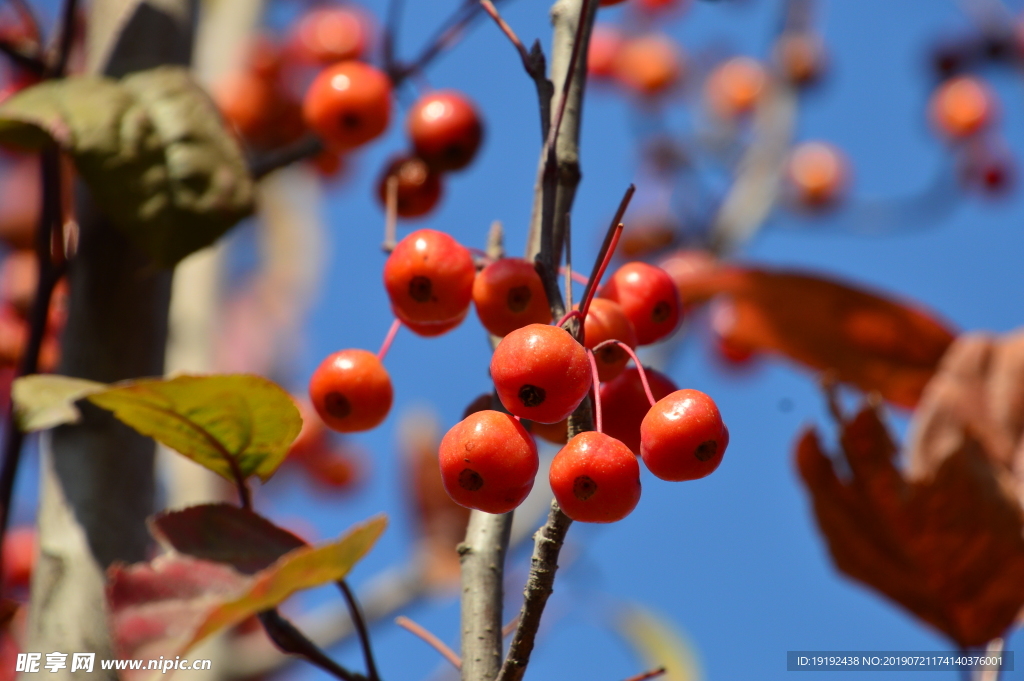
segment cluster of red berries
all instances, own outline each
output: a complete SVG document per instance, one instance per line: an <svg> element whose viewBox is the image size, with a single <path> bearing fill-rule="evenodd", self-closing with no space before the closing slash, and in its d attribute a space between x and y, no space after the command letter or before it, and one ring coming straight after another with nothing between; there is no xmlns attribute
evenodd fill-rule
<svg viewBox="0 0 1024 681"><path fill-rule="evenodd" d="M551 486L564 511L576 521L611 522L625 517L638 503L640 491L638 454L656 476L672 481L704 477L718 467L729 438L714 401L696 390L676 390L669 380L651 372L658 397L653 397L642 368L625 370L633 347L659 341L675 331L683 317L676 285L665 270L637 261L620 266L594 300L585 300L573 315L583 318L582 344L561 326L551 325L551 315L541 278L529 261L511 258L491 262L478 272L471 252L447 234L425 229L413 232L396 245L384 266L384 282L397 323L424 337L438 336L461 324L472 302L487 331L502 338L493 355L490 370L498 398L508 413L487 409L470 414L443 437L439 457L442 479L451 499L464 506L499 514L515 509L529 493L539 466L536 444L521 419L540 425L563 424L598 383L598 432L581 433L564 445L551 467ZM379 424L387 416L393 397L391 381L381 359L394 335L390 334L378 356L360 349L343 350L328 356L311 377L311 402L327 426L343 432L366 430ZM618 437L602 432L601 397L610 405L609 431Z"/></svg>
<svg viewBox="0 0 1024 681"><path fill-rule="evenodd" d="M324 139L327 149L312 160L316 168L328 176L336 175L344 165L344 154L350 149L371 139L384 130L390 111L390 82L377 70L359 61L369 50L372 40L372 24L367 14L355 5L344 4L312 8L296 22L282 42L265 33L256 40L241 68L220 80L213 89L213 96L226 120L246 143L258 149L271 149L294 142L311 129ZM355 97L360 98L370 116L360 119L344 140L324 136L321 130L325 123L325 111L310 104L309 87L319 73L341 64L357 64L342 70L357 70ZM384 98L384 107L373 100Z"/></svg>
<svg viewBox="0 0 1024 681"><path fill-rule="evenodd" d="M449 89L430 93L420 98L409 111L406 121L406 131L412 146L412 151L392 159L385 168L378 183L378 196L382 204L387 206L388 182L394 178L397 215L404 218L420 217L429 213L437 204L443 192L442 178L444 173L461 170L472 162L483 139L483 127L480 115L470 100L463 94Z"/></svg>
<svg viewBox="0 0 1024 681"><path fill-rule="evenodd" d="M244 139L254 147L273 148L295 141L308 130L318 135L327 149L313 160L325 175L334 175L342 168L344 155L380 136L390 125L392 109L392 82L387 73L361 60L367 52L372 38L371 25L365 13L353 4L314 8L295 23L282 48L266 35L257 42L244 69L229 76L217 85L214 95L224 115ZM405 125L413 150L391 160L383 171L379 187L380 200L385 203L388 178L397 179L397 213L404 218L427 214L437 203L442 193L441 174L465 168L472 161L483 139L483 126L477 110L465 96L455 91L437 91L423 96L410 110Z"/></svg>

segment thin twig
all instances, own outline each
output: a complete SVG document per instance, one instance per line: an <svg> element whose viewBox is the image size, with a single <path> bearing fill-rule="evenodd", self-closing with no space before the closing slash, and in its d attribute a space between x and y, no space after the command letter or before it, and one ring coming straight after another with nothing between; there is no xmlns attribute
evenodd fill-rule
<svg viewBox="0 0 1024 681"><path fill-rule="evenodd" d="M367 670L368 681L378 681L380 680L373 653L368 628L358 601L345 580L339 580L337 584L345 599L352 620L359 638Z"/></svg>
<svg viewBox="0 0 1024 681"><path fill-rule="evenodd" d="M597 432L603 432L602 409L600 398L600 380L594 352L587 348L586 352L592 372L592 385L595 423Z"/></svg>
<svg viewBox="0 0 1024 681"><path fill-rule="evenodd" d="M539 41L535 41L532 47L528 52L518 37L501 16L491 0L480 0L480 4L498 25L501 30L510 40L520 56L524 69L534 82L537 93L541 120L541 138L544 142L548 137L550 125L550 107L554 89L553 85L546 75L547 66L545 57Z"/></svg>
<svg viewBox="0 0 1024 681"><path fill-rule="evenodd" d="M311 641L290 622L281 616L277 610L270 610L259 613L258 617L268 636L275 645L284 652L300 656L312 664L326 671L333 676L344 681L364 681L365 677L349 670L336 663Z"/></svg>
<svg viewBox="0 0 1024 681"><path fill-rule="evenodd" d="M40 219L35 236L35 251L39 274L28 320L29 336L22 355L17 375L24 376L38 372L39 356L46 330L49 309L53 291L64 270L64 266L55 266L52 261L51 236L56 226L63 223L60 157L56 146L45 150L41 156L41 174L42 190ZM3 542L8 525L15 481L20 461L24 434L15 422L12 401L5 419L6 439L4 443L3 459L0 463L0 547Z"/></svg>
<svg viewBox="0 0 1024 681"><path fill-rule="evenodd" d="M261 179L272 172L283 167L290 165L296 162L312 158L323 152L325 148L322 142L316 135L307 134L294 142L261 154L250 159L249 169L254 179Z"/></svg>
<svg viewBox="0 0 1024 681"><path fill-rule="evenodd" d="M399 616L395 618L395 623L418 637L432 647L457 669L461 669L462 663L460 658L455 652L436 636L431 632L409 618L404 616Z"/></svg>
<svg viewBox="0 0 1024 681"><path fill-rule="evenodd" d="M571 241L571 220L569 216L566 216L565 247L564 248L565 252L564 281L564 294L566 307L569 311L573 309L572 274Z"/></svg>
<svg viewBox="0 0 1024 681"><path fill-rule="evenodd" d="M513 633L516 629L520 620L520 616L518 612L513 618L502 627L502 636L506 637Z"/></svg>
<svg viewBox="0 0 1024 681"><path fill-rule="evenodd" d="M397 243L397 216L398 188L399 180L396 175L389 175L386 181L385 190L385 216L384 239L382 246L382 250L386 253L391 253Z"/></svg>
<svg viewBox="0 0 1024 681"><path fill-rule="evenodd" d="M591 274L586 283L581 300L586 300L592 296L592 290L600 285L600 278L604 271L602 264L608 262L608 256L616 240L616 234L621 231L621 224L626 211L635 192L635 184L630 184L623 196L607 231L601 247L598 252Z"/></svg>
<svg viewBox="0 0 1024 681"><path fill-rule="evenodd" d="M402 14L404 9L404 0L389 0L386 13L385 28L382 40L383 61L385 69L385 73L391 73L395 66L395 46L397 43Z"/></svg>
<svg viewBox="0 0 1024 681"><path fill-rule="evenodd" d="M503 258L505 254L503 223L499 220L494 220L491 225L488 234L487 243L485 252L487 256L493 261Z"/></svg>
<svg viewBox="0 0 1024 681"><path fill-rule="evenodd" d="M18 66L36 75L43 75L46 69L45 63L38 55L38 49L31 53L27 52L13 42L4 39L0 39L0 52L6 55Z"/></svg>
<svg viewBox="0 0 1024 681"><path fill-rule="evenodd" d="M64 0L59 38L57 45L55 58L47 70L47 75L51 77L63 77L66 71L75 35L77 8L78 4L77 0Z"/></svg>
<svg viewBox="0 0 1024 681"><path fill-rule="evenodd" d="M633 676L625 681L646 681L650 679L666 674L667 670L664 666L656 669Z"/></svg>
<svg viewBox="0 0 1024 681"><path fill-rule="evenodd" d="M520 614L519 622L510 645L508 654L496 681L520 681L528 665L545 605L552 592L559 553L572 520L562 512L557 502L553 499L546 524L536 533L530 573L525 589L525 598Z"/></svg>

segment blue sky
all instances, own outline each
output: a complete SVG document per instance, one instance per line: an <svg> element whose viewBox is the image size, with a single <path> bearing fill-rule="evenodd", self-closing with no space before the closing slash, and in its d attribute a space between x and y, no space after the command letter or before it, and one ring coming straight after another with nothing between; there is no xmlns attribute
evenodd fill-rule
<svg viewBox="0 0 1024 681"><path fill-rule="evenodd" d="M616 681L641 671L640 663L605 624L617 604L632 601L647 605L684 631L695 648L705 679L784 679L786 650L947 650L949 644L879 596L843 578L832 567L790 460L797 431L808 423L826 424L822 401L808 372L771 360L741 375L720 370L699 333L684 341L669 370L680 386L702 389L717 400L733 434L722 468L704 481L671 485L646 476L641 504L629 518L611 527L573 525L566 551L576 558L558 579L550 608L553 623L545 629L527 677ZM889 224L863 224L851 210L811 222L780 211L737 256L747 262L820 271L918 301L960 328L1006 331L1019 325L1024 208L1018 194L997 201L964 195L947 212ZM949 160L949 153L928 129L924 108L932 84L926 49L936 39L970 27L956 2L864 1L822 3L818 21L829 49L828 79L802 100L797 137L829 140L844 150L853 165L852 207L912 196L924 190ZM466 172L450 177L439 211L414 225L446 230L468 245L482 246L491 219L504 221L510 252L523 244L539 143L533 89L512 49L492 25L483 24L427 71L430 86L462 88L479 103L489 131L479 160ZM356 438L373 453L374 478L365 492L325 509L296 494L280 500L280 511L309 515L326 535L381 509L393 515L393 528L355 576L356 584L408 554L409 522L405 519L394 432L397 416L416 405L429 404L447 429L472 397L487 389L488 348L478 327L469 323L443 338L428 340L401 333L387 361L397 391L394 412L382 428ZM303 366L308 374L326 353L344 347L376 348L391 318L380 279L380 212L370 195L383 158L403 148L402 131L395 127L359 157L356 178L332 194L324 209L332 240L330 271L312 318ZM635 178L637 158L630 130L630 109L623 99L594 89L587 95L581 154L584 176L573 217L575 261L591 263L599 234L624 187ZM710 50L765 58L781 3L750 0L744 2L698 3L666 28L690 52ZM406 633L385 622L375 632L387 679L423 679L438 667L437 655ZM1024 149L1020 81L1009 72L987 71L1003 102L999 130L1013 151ZM524 41L551 40L544 3L520 1L503 6L502 12ZM399 50L408 56L453 2L409 3ZM457 606L451 599L418 606L409 613L454 646L457 642ZM683 130L688 116L676 106L667 114L672 127ZM602 10L599 19L615 19L623 9ZM354 646L339 651L354 663L358 658ZM521 567L528 553L518 552L513 563ZM883 671L872 679L903 678ZM957 678L955 673L933 673L932 678ZM380 17L381 2L368 5Z"/></svg>

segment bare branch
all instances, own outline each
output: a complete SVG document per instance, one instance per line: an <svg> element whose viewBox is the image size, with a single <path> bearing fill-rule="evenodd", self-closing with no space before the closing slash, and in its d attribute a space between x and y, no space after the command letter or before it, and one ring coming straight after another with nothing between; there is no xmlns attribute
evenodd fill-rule
<svg viewBox="0 0 1024 681"><path fill-rule="evenodd" d="M302 137L292 143L257 156L250 160L249 167L251 173L255 179L261 179L275 170L292 164L296 162L314 157L323 152L325 147L322 142L317 136L310 134Z"/></svg>
<svg viewBox="0 0 1024 681"><path fill-rule="evenodd" d="M0 52L9 57L16 65L37 75L41 75L46 71L46 66L44 62L38 55L38 45L36 50L27 50L21 45L5 39L0 39Z"/></svg>
<svg viewBox="0 0 1024 681"><path fill-rule="evenodd" d="M547 521L535 536L535 544L530 573L525 590L525 599L520 613L519 622L509 648L509 652L496 681L521 681L532 652L545 605L552 592L559 553L572 520L562 512L557 503L553 499Z"/></svg>
<svg viewBox="0 0 1024 681"><path fill-rule="evenodd" d="M335 662L321 650L291 623L280 615L276 609L260 612L258 617L270 639L284 652L297 655L342 681L359 681L363 677L348 670Z"/></svg>
<svg viewBox="0 0 1024 681"><path fill-rule="evenodd" d="M465 541L457 547L460 556L462 592L461 605L461 641L463 661L461 669L463 681L482 681L494 679L500 670L502 661L502 615L504 568L512 522L512 513L497 515L475 510L470 515Z"/></svg>
<svg viewBox="0 0 1024 681"><path fill-rule="evenodd" d="M650 679L666 674L667 670L664 666L656 669L633 676L625 681L646 681Z"/></svg>
<svg viewBox="0 0 1024 681"><path fill-rule="evenodd" d="M395 623L404 628L421 639L437 651L449 662L457 669L461 669L462 662L459 656L453 651L447 645L431 632L417 623L405 616L400 616L395 619Z"/></svg>

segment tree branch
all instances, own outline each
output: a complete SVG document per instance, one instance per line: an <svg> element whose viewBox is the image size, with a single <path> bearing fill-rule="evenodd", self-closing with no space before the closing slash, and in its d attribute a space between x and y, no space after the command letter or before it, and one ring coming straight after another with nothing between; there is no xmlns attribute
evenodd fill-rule
<svg viewBox="0 0 1024 681"><path fill-rule="evenodd" d="M335 662L321 650L290 622L281 616L276 609L260 612L258 617L268 636L282 651L299 656L343 681L360 681L364 677L345 668Z"/></svg>
<svg viewBox="0 0 1024 681"><path fill-rule="evenodd" d="M461 627L462 657L461 678L465 681L490 681L495 679L501 667L502 643L502 613L504 568L512 522L512 513L496 515L474 510L470 515L465 541L457 547L460 557L462 590L461 607Z"/></svg>
<svg viewBox="0 0 1024 681"><path fill-rule="evenodd" d="M432 647L457 669L461 669L461 660L459 656L431 632L412 620L403 616L396 617L394 622L422 640Z"/></svg>
<svg viewBox="0 0 1024 681"><path fill-rule="evenodd" d="M539 41L535 41L532 47L528 52L515 33L500 15L491 0L480 0L481 5L512 43L519 54L524 68L535 84L539 106L541 125L541 141L546 141L548 137L551 119L551 102L554 91L553 83L546 76L546 60Z"/></svg>
<svg viewBox="0 0 1024 681"><path fill-rule="evenodd" d="M525 590L525 599L520 614L519 622L509 648L509 652L496 681L521 681L535 644L535 638L546 603L552 592L559 553L572 520L562 512L557 502L552 500L547 523L536 533L530 573Z"/></svg>
<svg viewBox="0 0 1024 681"><path fill-rule="evenodd" d="M253 156L249 162L249 169L255 180L261 179L272 172L296 162L314 157L324 151L324 144L316 135L308 134L290 144Z"/></svg>

